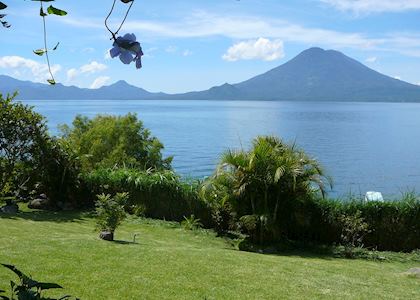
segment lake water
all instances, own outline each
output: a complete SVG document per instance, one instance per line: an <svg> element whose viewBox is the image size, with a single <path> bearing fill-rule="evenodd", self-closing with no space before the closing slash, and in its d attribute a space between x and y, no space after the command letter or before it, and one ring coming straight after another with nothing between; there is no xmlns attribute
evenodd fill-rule
<svg viewBox="0 0 420 300"><path fill-rule="evenodd" d="M185 176L201 178L212 174L222 152L228 148L248 148L251 140L258 135L277 135L290 142L296 141L298 145L321 162L334 181L333 196L343 196L351 192L359 195L371 190L377 190L388 196L398 195L403 191L414 188L420 191L420 104L398 103L358 103L302 102L242 101L72 101L24 101L46 116L51 132L57 133L57 124L70 123L77 113L91 117L97 114L124 114L134 111L145 124L165 145L165 154L174 156L173 165L176 171Z"/></svg>

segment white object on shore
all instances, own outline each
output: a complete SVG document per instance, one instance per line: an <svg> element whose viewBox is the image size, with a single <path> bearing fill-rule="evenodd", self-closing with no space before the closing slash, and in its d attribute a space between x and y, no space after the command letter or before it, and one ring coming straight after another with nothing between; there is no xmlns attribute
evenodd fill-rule
<svg viewBox="0 0 420 300"><path fill-rule="evenodd" d="M383 196L382 196L381 192L369 191L368 191L365 196L365 200L366 202L375 201L384 202Z"/></svg>

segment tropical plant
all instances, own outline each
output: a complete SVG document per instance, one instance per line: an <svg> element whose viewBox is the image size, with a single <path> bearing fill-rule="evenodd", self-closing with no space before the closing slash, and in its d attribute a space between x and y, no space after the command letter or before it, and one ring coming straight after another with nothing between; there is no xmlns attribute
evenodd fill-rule
<svg viewBox="0 0 420 300"><path fill-rule="evenodd" d="M344 248L344 252L345 256L350 258L353 257L353 254L356 247L363 247L363 239L365 235L369 232L369 226L361 216L361 212L356 210L356 213L352 215L342 215L339 217L339 221L341 224L342 231L341 234L341 241Z"/></svg>
<svg viewBox="0 0 420 300"><path fill-rule="evenodd" d="M124 205L125 205L130 194L126 193L117 193L113 198L110 194L105 195L105 194L98 195L98 199L96 203L96 223L97 227L101 232L101 236L103 239L103 232L108 233L108 238L105 239L114 240L114 233L117 228L122 222L126 217L126 213L124 209Z"/></svg>
<svg viewBox="0 0 420 300"><path fill-rule="evenodd" d="M139 120L135 114L128 114L125 116L119 116L99 115L92 119L80 116L76 117L71 127L65 125L61 126L63 137L78 155L80 158L83 171L87 172L99 167L134 167L143 170L151 169L156 170L170 169L171 157L164 159L161 152L164 148L161 142L157 138L153 137L148 129L144 128L143 123Z"/></svg>
<svg viewBox="0 0 420 300"><path fill-rule="evenodd" d="M272 239L278 237L280 231L278 217L287 215L287 211L280 212L281 209L286 210L289 204L296 201L308 199L317 194L326 195L326 187L330 182L318 162L310 157L294 145L288 145L276 137L268 136L262 136L254 139L252 148L248 151L227 151L223 156L215 174L207 182L204 186L206 200L212 195L220 204L228 200L239 217L247 215L257 216L260 230L258 234L260 241ZM269 233L267 237L262 237L263 233Z"/></svg>
<svg viewBox="0 0 420 300"><path fill-rule="evenodd" d="M46 298L42 296L42 292L46 290L53 289L62 289L62 286L55 283L49 283L39 282L34 280L20 271L15 266L6 264L1 264L6 268L10 270L16 274L19 278L19 283L16 283L13 281L10 282L11 288L11 295L10 297L3 295L5 291L0 290L0 299L9 300L61 300L73 298L68 295L58 298Z"/></svg>
<svg viewBox="0 0 420 300"><path fill-rule="evenodd" d="M200 228L203 226L200 220L193 215L189 216L191 217L185 217L184 215L184 219L181 223L181 225L184 229L189 230L195 230Z"/></svg>

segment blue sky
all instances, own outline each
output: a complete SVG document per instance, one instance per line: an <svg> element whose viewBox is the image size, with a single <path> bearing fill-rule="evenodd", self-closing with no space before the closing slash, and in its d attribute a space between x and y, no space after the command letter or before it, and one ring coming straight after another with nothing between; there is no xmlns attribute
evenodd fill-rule
<svg viewBox="0 0 420 300"><path fill-rule="evenodd" d="M117 59L110 59L106 54L111 47L110 37L102 23L112 4L112 0L99 0L79 1L57 0L54 5L70 12L66 17L49 16L47 20L49 44L52 48L59 40L61 45L51 58L57 81L66 85L96 88L122 79L151 91L180 92L204 89L227 82L232 83L240 82L284 63L307 48L314 46L341 51L374 69L387 75L420 85L420 0L243 0L137 0L121 33L134 33L142 45L145 55L143 59L143 69L137 71L133 65L124 65ZM2 44L0 48L0 74L10 75L20 79L45 82L47 75L44 59L33 54L32 50L42 48L42 24L39 15L39 3L30 1L3 0L9 6L7 19L13 26L8 30L0 28ZM116 27L127 5L118 1L116 13L110 22Z"/></svg>

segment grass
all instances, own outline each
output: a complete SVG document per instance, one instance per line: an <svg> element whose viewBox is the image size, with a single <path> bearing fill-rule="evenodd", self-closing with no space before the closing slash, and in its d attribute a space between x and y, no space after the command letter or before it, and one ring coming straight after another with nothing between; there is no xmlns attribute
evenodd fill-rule
<svg viewBox="0 0 420 300"><path fill-rule="evenodd" d="M410 268L419 267L420 262L413 260L396 260L381 262L357 259L349 260L301 252L296 252L279 255L267 255L237 251L231 241L217 237L210 231L185 231L177 223L140 219L128 219L116 233L116 243L100 241L94 231L94 220L86 213L27 212L12 216L0 215L0 262L13 264L37 280L55 282L64 286L65 290L55 295L71 294L82 299L339 299L415 299L420 293L420 279L402 274ZM14 274L5 269L0 269L0 289L8 290L10 280L15 279ZM133 234L138 234L136 244L132 243Z"/></svg>

